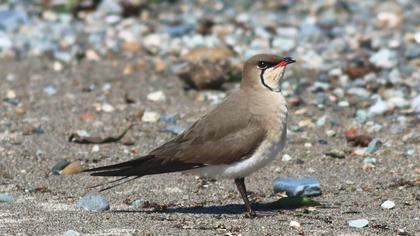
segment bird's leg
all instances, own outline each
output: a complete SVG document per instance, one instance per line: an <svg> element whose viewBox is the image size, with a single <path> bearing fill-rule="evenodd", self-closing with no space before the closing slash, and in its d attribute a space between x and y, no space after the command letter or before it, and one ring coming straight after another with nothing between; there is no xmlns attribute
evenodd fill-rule
<svg viewBox="0 0 420 236"><path fill-rule="evenodd" d="M244 180L244 178L237 178L236 180L235 178L235 183L238 189L245 204L246 209L247 209L246 217L252 218L256 216L256 214L252 209L247 195L246 188Z"/></svg>

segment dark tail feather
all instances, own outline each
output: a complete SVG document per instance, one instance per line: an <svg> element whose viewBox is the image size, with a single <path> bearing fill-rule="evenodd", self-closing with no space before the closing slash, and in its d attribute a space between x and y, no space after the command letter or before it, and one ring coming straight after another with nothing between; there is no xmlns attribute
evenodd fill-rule
<svg viewBox="0 0 420 236"><path fill-rule="evenodd" d="M99 192L102 192L113 188L126 183L132 181L141 177L142 176L136 176L132 178L121 182L110 186L105 188L100 189ZM120 178L117 180L118 181L128 178L130 176L125 176L127 177ZM108 184L111 183L116 182L116 181L112 181L104 184Z"/></svg>
<svg viewBox="0 0 420 236"><path fill-rule="evenodd" d="M154 156L144 156L132 160L116 164L100 167L84 170L82 171L85 172L93 172L104 171L102 172L97 173L93 173L90 175L101 176L112 176L110 175L101 175L98 173L105 173L109 171L115 171L129 168L140 165L144 162L152 158Z"/></svg>
<svg viewBox="0 0 420 236"><path fill-rule="evenodd" d="M131 176L124 176L124 177L116 179L117 180L110 181L108 182L95 185L89 186L86 188L91 189L96 188L101 186L111 184L125 179Z"/></svg>

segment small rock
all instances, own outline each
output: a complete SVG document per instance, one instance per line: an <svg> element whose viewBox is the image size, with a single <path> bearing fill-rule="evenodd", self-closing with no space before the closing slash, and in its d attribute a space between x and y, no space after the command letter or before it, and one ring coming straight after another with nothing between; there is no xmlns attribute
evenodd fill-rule
<svg viewBox="0 0 420 236"><path fill-rule="evenodd" d="M367 219L355 219L357 220L352 220L348 221L348 225L351 227L359 228L363 228L367 226L369 222Z"/></svg>
<svg viewBox="0 0 420 236"><path fill-rule="evenodd" d="M162 132L167 132L172 133L178 135L184 132L185 130L186 129L178 125L170 125L168 126L159 130Z"/></svg>
<svg viewBox="0 0 420 236"><path fill-rule="evenodd" d="M110 113L114 111L115 109L113 106L107 103L105 103L101 105L101 110L105 112Z"/></svg>
<svg viewBox="0 0 420 236"><path fill-rule="evenodd" d="M337 149L333 149L326 151L324 154L331 157L341 159L345 158L345 152L341 150Z"/></svg>
<svg viewBox="0 0 420 236"><path fill-rule="evenodd" d="M157 112L145 111L142 117L142 121L145 122L155 123L156 122L159 120L160 116Z"/></svg>
<svg viewBox="0 0 420 236"><path fill-rule="evenodd" d="M6 98L4 99L3 100L3 101L12 105L17 106L21 103L20 102L18 99L14 98Z"/></svg>
<svg viewBox="0 0 420 236"><path fill-rule="evenodd" d="M86 195L79 200L76 205L77 208L81 208L88 211L96 212L100 212L105 211L110 209L109 203L108 202L103 196L99 195Z"/></svg>
<svg viewBox="0 0 420 236"><path fill-rule="evenodd" d="M407 150L405 154L408 156L415 156L413 155L417 152L416 151L415 149L410 149L408 150Z"/></svg>
<svg viewBox="0 0 420 236"><path fill-rule="evenodd" d="M319 180L318 180L314 178L306 178L298 179L287 177L277 177L274 181L274 192L286 192L287 196L291 197L296 196L311 196L320 195L321 193L320 184Z"/></svg>
<svg viewBox="0 0 420 236"><path fill-rule="evenodd" d="M415 112L419 115L420 115L420 95L416 96L416 97L412 99L411 104L411 108L414 109Z"/></svg>
<svg viewBox="0 0 420 236"><path fill-rule="evenodd" d="M71 163L70 161L66 160L61 160L55 164L52 168L52 174L55 175L59 175L62 170Z"/></svg>
<svg viewBox="0 0 420 236"><path fill-rule="evenodd" d="M93 145L91 151L91 152L96 153L94 152L99 152L100 148L99 145Z"/></svg>
<svg viewBox="0 0 420 236"><path fill-rule="evenodd" d="M356 120L357 122L362 124L366 122L368 118L368 113L364 110L357 110L356 113Z"/></svg>
<svg viewBox="0 0 420 236"><path fill-rule="evenodd" d="M60 173L61 175L65 176L72 175L78 173L79 173L83 170L82 169L80 161L76 161L66 166Z"/></svg>
<svg viewBox="0 0 420 236"><path fill-rule="evenodd" d="M286 162L291 160L292 159L290 155L286 154L285 153L282 157L282 161Z"/></svg>
<svg viewBox="0 0 420 236"><path fill-rule="evenodd" d="M336 135L336 132L334 130L328 129L330 130L326 130L325 132L328 137L332 137Z"/></svg>
<svg viewBox="0 0 420 236"><path fill-rule="evenodd" d="M81 137L90 137L89 131L88 133L86 130L77 130L76 133Z"/></svg>
<svg viewBox="0 0 420 236"><path fill-rule="evenodd" d="M289 226L295 228L300 228L301 226L299 222L295 221L290 221Z"/></svg>
<svg viewBox="0 0 420 236"><path fill-rule="evenodd" d="M13 196L7 193L0 193L0 203L10 203L14 201L15 200Z"/></svg>
<svg viewBox="0 0 420 236"><path fill-rule="evenodd" d="M168 123L176 123L177 119L176 115L161 115L159 119L161 122Z"/></svg>
<svg viewBox="0 0 420 236"><path fill-rule="evenodd" d="M60 62L56 61L53 63L53 69L56 71L61 71L63 68L63 66Z"/></svg>
<svg viewBox="0 0 420 236"><path fill-rule="evenodd" d="M382 143L379 138L374 138L368 145L366 151L368 153L373 153L377 151L382 144Z"/></svg>
<svg viewBox="0 0 420 236"><path fill-rule="evenodd" d="M390 200L388 200L384 201L381 205L381 207L384 209L391 209L395 207L395 203L394 202Z"/></svg>
<svg viewBox="0 0 420 236"><path fill-rule="evenodd" d="M162 92L164 91L158 91L150 93L147 95L147 99L151 101L160 102L165 101L166 99L166 97L164 93Z"/></svg>
<svg viewBox="0 0 420 236"><path fill-rule="evenodd" d="M169 34L172 37L179 37L189 33L190 32L194 30L194 26L189 24L180 24L182 25L170 26L165 29L165 32Z"/></svg>
<svg viewBox="0 0 420 236"><path fill-rule="evenodd" d="M131 203L132 206L137 208L141 208L145 205L146 201L144 199L140 198L141 199L137 199L132 202Z"/></svg>
<svg viewBox="0 0 420 236"><path fill-rule="evenodd" d="M369 108L368 112L370 116L381 115L388 111L389 111L390 107L389 109L387 102L385 102L382 98L378 96L376 102L370 107Z"/></svg>
<svg viewBox="0 0 420 236"><path fill-rule="evenodd" d="M390 69L394 67L398 64L398 58L395 52L391 50L386 48L382 48L381 50L372 55L369 59L369 61L378 67L388 69Z"/></svg>
<svg viewBox="0 0 420 236"><path fill-rule="evenodd" d="M63 236L79 236L82 235L78 232L74 230L69 230L65 232Z"/></svg>

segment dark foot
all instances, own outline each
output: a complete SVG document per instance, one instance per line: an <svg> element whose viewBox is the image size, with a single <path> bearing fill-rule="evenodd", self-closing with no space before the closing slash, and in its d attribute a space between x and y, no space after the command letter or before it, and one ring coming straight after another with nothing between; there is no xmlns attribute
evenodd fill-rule
<svg viewBox="0 0 420 236"><path fill-rule="evenodd" d="M245 215L246 218L252 218L256 217L256 214L252 209L247 195L246 188L244 181L244 178L237 178L239 179L235 179L235 183L245 204L245 205L247 212Z"/></svg>

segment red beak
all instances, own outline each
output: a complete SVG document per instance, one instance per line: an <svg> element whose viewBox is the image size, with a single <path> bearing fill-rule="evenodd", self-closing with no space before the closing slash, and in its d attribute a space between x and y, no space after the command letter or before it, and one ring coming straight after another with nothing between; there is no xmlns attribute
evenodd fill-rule
<svg viewBox="0 0 420 236"><path fill-rule="evenodd" d="M288 65L288 64L295 63L296 61L289 57L284 57L279 63L274 66L275 69L280 67L284 67Z"/></svg>

